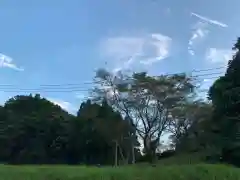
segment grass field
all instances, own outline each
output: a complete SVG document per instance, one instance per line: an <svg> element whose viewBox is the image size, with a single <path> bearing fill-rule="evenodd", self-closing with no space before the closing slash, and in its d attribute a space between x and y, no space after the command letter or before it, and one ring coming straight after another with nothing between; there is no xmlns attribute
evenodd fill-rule
<svg viewBox="0 0 240 180"><path fill-rule="evenodd" d="M99 168L95 167L61 166L18 166L0 165L0 180L240 180L240 173L239 169L222 165L203 165L187 165L179 166L175 165L163 166L161 165L156 167L142 166L130 166L114 168L110 167L105 167Z"/></svg>

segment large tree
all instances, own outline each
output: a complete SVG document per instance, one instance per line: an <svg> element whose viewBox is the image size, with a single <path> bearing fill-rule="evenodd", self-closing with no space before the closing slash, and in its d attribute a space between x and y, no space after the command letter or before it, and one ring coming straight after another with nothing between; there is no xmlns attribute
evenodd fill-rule
<svg viewBox="0 0 240 180"><path fill-rule="evenodd" d="M109 163L114 161L115 165L118 165L120 160L128 162L130 161L129 152L129 140L128 135L131 130L128 121L124 120L119 113L114 111L112 107L104 100L100 104L92 103L89 99L87 102L82 104L78 112L78 118L81 118L85 123L90 129L84 132L88 133L85 136L87 143L90 149L92 147L92 151L97 151L92 157L98 158L99 157L103 157L104 160L109 159ZM102 149L96 149L102 147ZM89 153L89 148L88 150Z"/></svg>
<svg viewBox="0 0 240 180"><path fill-rule="evenodd" d="M102 103L101 107L99 112L100 112L96 119L97 127L100 133L105 137L106 141L110 144L114 144L115 148L115 165L117 165L119 161L118 160L118 154L120 155L121 159L120 159L122 163L128 163L132 160L131 151L131 143L130 145L130 141L135 139L131 139L130 138L134 138L135 133L130 131L132 131L131 126L128 121L123 119L120 113L114 111L112 107L108 104L106 100L105 99ZM131 134L131 135L129 138L129 134ZM137 141L136 136L135 141ZM137 147L137 142L135 143Z"/></svg>
<svg viewBox="0 0 240 180"><path fill-rule="evenodd" d="M66 127L68 123L72 116L58 106L55 105L51 102L43 98L38 95L34 96L30 95L31 96L16 96L10 99L5 103L4 108L6 112L6 118L4 122L4 126L3 130L5 146L4 148L8 153L4 155L13 163L32 163L47 162L49 163L57 161L62 161L65 146L67 142L66 137Z"/></svg>
<svg viewBox="0 0 240 180"><path fill-rule="evenodd" d="M107 98L108 102L116 109L122 113L130 122L135 129L140 139L142 140L144 148L144 153L152 159L155 155L156 149L159 145L160 139L166 130L172 120L171 112L174 107L183 105L182 104L187 100L191 99L191 95L193 94L195 86L193 84L192 79L188 77L184 74L176 75L157 76L155 77L147 75L145 72L139 73L135 73L130 76L122 73L113 74L101 68L97 73L96 77L96 81L98 84L94 92L97 97Z"/></svg>
<svg viewBox="0 0 240 180"><path fill-rule="evenodd" d="M214 135L215 139L215 143L222 155L223 160L232 163L240 165L239 163L240 159L240 152L239 154L240 146L240 116L239 112L240 106L240 81L239 77L240 73L240 55L239 48L240 40L239 38L234 47L236 53L233 57L229 62L225 75L216 80L212 87L210 88L209 93L209 97L213 104L214 112L212 122L212 131Z"/></svg>

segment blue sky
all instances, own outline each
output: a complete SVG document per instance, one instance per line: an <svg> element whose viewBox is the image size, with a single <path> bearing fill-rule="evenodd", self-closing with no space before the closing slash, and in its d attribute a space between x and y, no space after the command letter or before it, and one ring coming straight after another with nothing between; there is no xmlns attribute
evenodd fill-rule
<svg viewBox="0 0 240 180"><path fill-rule="evenodd" d="M71 112L76 111L83 97L87 94L87 89L92 86L84 83L92 81L96 68L105 67L113 71L119 70L128 70L137 71L146 70L151 74L182 72L189 72L195 69L205 69L226 66L226 62L231 56L231 47L239 35L239 11L240 1L236 0L225 1L213 0L209 1L187 0L183 1L169 0L106 0L102 1L90 0L43 0L39 1L27 0L1 0L0 5L0 19L1 23L0 38L0 85L0 101L3 102L8 98L16 94L24 94L24 91L16 92L8 92L23 89L38 89L41 85L62 84L60 90L53 89L54 92L38 91L43 96L49 98ZM62 92L64 84L79 84L75 92ZM208 76L204 76L205 82L204 87L208 86L212 79L207 80ZM225 69L221 69L215 72L223 72ZM7 87L3 84L14 85Z"/></svg>

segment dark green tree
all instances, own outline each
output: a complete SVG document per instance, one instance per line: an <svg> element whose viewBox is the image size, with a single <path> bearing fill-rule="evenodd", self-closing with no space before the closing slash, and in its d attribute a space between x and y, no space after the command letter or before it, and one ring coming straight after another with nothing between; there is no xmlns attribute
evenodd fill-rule
<svg viewBox="0 0 240 180"><path fill-rule="evenodd" d="M232 59L228 62L228 66L225 75L216 80L212 87L210 88L209 93L209 97L213 104L214 112L213 110L212 129L212 136L215 137L215 143L224 161L237 165L240 165L240 120L240 59L240 54L239 50L240 38L234 46L236 52Z"/></svg>
<svg viewBox="0 0 240 180"><path fill-rule="evenodd" d="M30 95L31 96L17 96L8 100L5 104L4 108L7 114L7 118L4 124L5 125L3 134L5 139L5 148L8 153L4 155L6 155L10 163L54 163L58 162L63 161L64 152L65 144L67 143L67 139L66 129L68 122L72 117L68 113L44 98L42 98L38 95L34 96Z"/></svg>
<svg viewBox="0 0 240 180"><path fill-rule="evenodd" d="M8 100L3 107L0 107L0 162L19 164L44 164L48 163L55 164L59 163L76 164L102 164L109 165L114 163L119 164L119 160L124 159L129 160L129 134L134 135L127 121L123 119L119 113L114 111L112 107L108 105L106 101L99 104L93 103L89 100L82 103L76 116L70 114L48 100L37 95L18 95Z"/></svg>

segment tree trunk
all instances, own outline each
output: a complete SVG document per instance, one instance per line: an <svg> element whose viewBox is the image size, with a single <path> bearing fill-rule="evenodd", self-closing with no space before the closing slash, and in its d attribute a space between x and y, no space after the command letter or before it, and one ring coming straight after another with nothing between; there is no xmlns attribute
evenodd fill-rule
<svg viewBox="0 0 240 180"><path fill-rule="evenodd" d="M145 155L147 159L147 160L149 163L153 163L155 159L156 154L155 151L156 150L153 146L152 148L152 144L150 138L146 137L144 140L144 147Z"/></svg>

